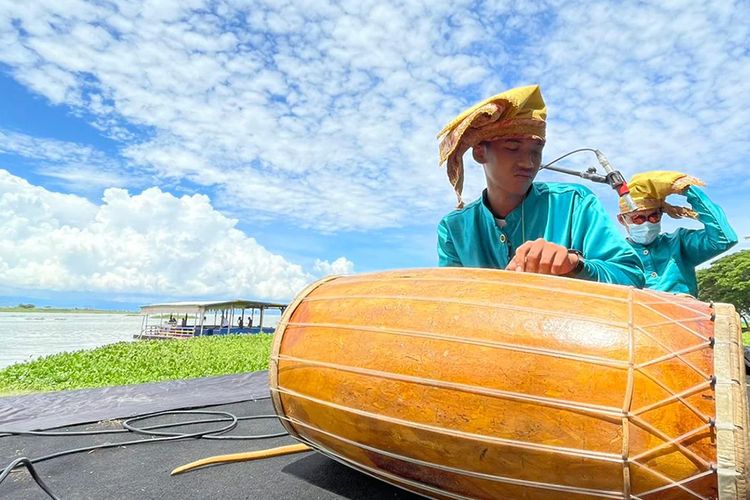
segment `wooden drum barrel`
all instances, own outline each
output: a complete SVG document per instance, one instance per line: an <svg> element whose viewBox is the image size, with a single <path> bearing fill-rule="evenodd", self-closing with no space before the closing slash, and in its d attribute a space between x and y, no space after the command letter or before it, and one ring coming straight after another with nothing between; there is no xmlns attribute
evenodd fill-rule
<svg viewBox="0 0 750 500"><path fill-rule="evenodd" d="M748 415L739 320L732 305L702 303L689 297L570 279L483 269L446 268L388 272L322 279L301 293L286 311L276 331L270 368L271 390L276 411L291 436L356 469L413 492L434 498L639 498L743 498L747 497Z"/></svg>

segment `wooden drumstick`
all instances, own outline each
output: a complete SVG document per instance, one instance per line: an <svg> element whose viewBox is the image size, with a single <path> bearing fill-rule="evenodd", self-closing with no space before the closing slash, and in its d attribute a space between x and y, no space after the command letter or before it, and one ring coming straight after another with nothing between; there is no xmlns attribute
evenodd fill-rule
<svg viewBox="0 0 750 500"><path fill-rule="evenodd" d="M170 475L176 475L203 466L215 464L248 461L304 452L313 450L309 446L301 443L297 444L256 451L222 455L209 457L175 468Z"/></svg>

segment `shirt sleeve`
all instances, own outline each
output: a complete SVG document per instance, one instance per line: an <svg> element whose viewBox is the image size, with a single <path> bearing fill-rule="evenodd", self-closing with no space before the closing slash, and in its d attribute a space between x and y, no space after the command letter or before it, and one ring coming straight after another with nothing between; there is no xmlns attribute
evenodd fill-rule
<svg viewBox="0 0 750 500"><path fill-rule="evenodd" d="M582 197L572 225L572 241L575 249L582 253L584 261L583 269L576 277L601 282L633 286L641 288L645 285L645 278L641 261L634 251L617 229L612 218L608 215L596 196L592 193Z"/></svg>
<svg viewBox="0 0 750 500"><path fill-rule="evenodd" d="M438 226L437 232L438 238L437 246L438 258L438 265L441 267L463 267L454 246L449 229L445 221L442 219Z"/></svg>
<svg viewBox="0 0 750 500"><path fill-rule="evenodd" d="M680 231L680 244L683 255L690 262L696 265L706 261L720 254L735 245L739 239L730 225L722 209L710 199L702 190L695 186L689 186L685 192L688 202L698 215L698 220L704 225L703 229Z"/></svg>

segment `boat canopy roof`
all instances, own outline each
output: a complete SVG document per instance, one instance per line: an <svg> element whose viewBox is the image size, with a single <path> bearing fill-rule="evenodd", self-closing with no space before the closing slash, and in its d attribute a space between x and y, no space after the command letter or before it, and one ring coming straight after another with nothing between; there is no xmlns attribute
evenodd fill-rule
<svg viewBox="0 0 750 500"><path fill-rule="evenodd" d="M180 302L153 304L141 306L141 313L146 314L173 313L192 313L201 314L207 311L256 308L266 309L269 308L276 308L283 309L287 307L287 304L257 301L237 299L238 300L220 301L208 301Z"/></svg>

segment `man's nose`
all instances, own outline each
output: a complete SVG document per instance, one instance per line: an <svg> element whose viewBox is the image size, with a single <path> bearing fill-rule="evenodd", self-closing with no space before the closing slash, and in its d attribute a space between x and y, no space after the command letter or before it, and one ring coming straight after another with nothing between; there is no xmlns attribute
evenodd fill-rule
<svg viewBox="0 0 750 500"><path fill-rule="evenodd" d="M517 162L517 166L531 171L534 167L534 161L531 154L522 154L518 156Z"/></svg>

